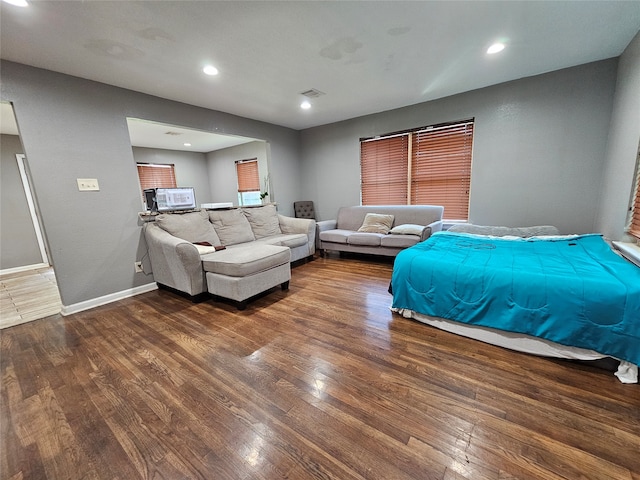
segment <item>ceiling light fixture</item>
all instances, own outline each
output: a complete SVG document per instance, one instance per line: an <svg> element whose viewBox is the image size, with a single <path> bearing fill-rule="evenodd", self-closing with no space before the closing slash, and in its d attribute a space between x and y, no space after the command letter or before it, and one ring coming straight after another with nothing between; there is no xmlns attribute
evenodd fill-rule
<svg viewBox="0 0 640 480"><path fill-rule="evenodd" d="M505 44L501 43L497 42L499 43L495 43L488 48L487 50L487 54L495 54L504 50L505 46Z"/></svg>
<svg viewBox="0 0 640 480"><path fill-rule="evenodd" d="M187 147L191 146L193 144L189 143L184 143L183 145Z"/></svg>
<svg viewBox="0 0 640 480"><path fill-rule="evenodd" d="M213 76L217 75L219 72L217 68L211 65L208 65L203 68L203 72L208 75Z"/></svg>
<svg viewBox="0 0 640 480"><path fill-rule="evenodd" d="M310 109L312 105L308 99L315 99L321 96L325 95L325 93L313 88L307 90L300 93L303 96L307 98L300 103L300 108L306 110Z"/></svg>
<svg viewBox="0 0 640 480"><path fill-rule="evenodd" d="M16 6L21 7L25 7L29 6L28 2L25 0L2 0L6 3Z"/></svg>

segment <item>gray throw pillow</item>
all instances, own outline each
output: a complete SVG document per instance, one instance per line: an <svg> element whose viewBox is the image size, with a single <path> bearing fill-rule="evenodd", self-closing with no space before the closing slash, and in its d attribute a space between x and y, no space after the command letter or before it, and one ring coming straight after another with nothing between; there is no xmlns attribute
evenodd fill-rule
<svg viewBox="0 0 640 480"><path fill-rule="evenodd" d="M209 210L209 218L223 245L231 245L253 241L255 237L248 220L243 213L241 209L235 209L226 210Z"/></svg>
<svg viewBox="0 0 640 480"><path fill-rule="evenodd" d="M201 211L180 214L178 213L171 213L161 214L156 217L155 222L158 226L172 235L192 243L201 242L206 242L212 245L221 245L221 241L211 223L210 222L206 211L200 210Z"/></svg>
<svg viewBox="0 0 640 480"><path fill-rule="evenodd" d="M282 233L275 205L266 205L259 207L251 207L243 208L243 213L248 220L256 239L277 235Z"/></svg>

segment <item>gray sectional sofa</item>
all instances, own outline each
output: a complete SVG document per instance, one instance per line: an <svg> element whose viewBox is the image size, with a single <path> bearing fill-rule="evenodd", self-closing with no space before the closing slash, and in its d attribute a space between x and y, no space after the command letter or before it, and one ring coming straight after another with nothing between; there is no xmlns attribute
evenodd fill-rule
<svg viewBox="0 0 640 480"><path fill-rule="evenodd" d="M241 302L250 293L256 294L275 285L265 287L269 281L269 277L277 278L277 283L288 286L289 263L314 256L315 250L316 221L312 220L287 217L278 214L274 204L256 207L245 207L220 210L203 210L186 213L171 213L158 215L153 222L145 223L144 232L154 279L161 286L170 287L197 299L202 294L224 292L220 294ZM208 285L208 280L213 281L229 281L224 285ZM269 275L264 272L273 268L283 274ZM224 250L216 251L216 247L225 246ZM286 262L286 273L282 265ZM211 245L198 245L204 242ZM257 279L252 284L251 278Z"/></svg>
<svg viewBox="0 0 640 480"><path fill-rule="evenodd" d="M321 221L317 223L317 246L323 255L327 251L349 252L391 256L396 256L400 251L428 238L432 233L442 230L443 223L442 219L444 208L440 206L422 205L403 205L397 206L385 205L383 206L353 206L340 208L335 220Z"/></svg>

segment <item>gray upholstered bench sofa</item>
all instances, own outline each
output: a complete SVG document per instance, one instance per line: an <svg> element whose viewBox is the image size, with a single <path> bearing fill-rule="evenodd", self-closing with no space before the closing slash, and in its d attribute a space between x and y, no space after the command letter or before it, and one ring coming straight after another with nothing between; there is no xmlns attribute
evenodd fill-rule
<svg viewBox="0 0 640 480"><path fill-rule="evenodd" d="M448 229L449 232L467 233L481 235L486 235L502 237L503 236L515 236L524 238L528 238L534 236L538 236L559 235L560 233L557 227L548 225L523 227L491 226L478 225L467 223L455 224Z"/></svg>
<svg viewBox="0 0 640 480"><path fill-rule="evenodd" d="M317 245L322 255L326 251L350 252L390 256L396 256L398 252L428 238L432 233L442 230L443 223L442 219L444 208L440 206L422 205L385 205L383 206L353 206L340 208L336 219L317 222L318 236Z"/></svg>
<svg viewBox="0 0 640 480"><path fill-rule="evenodd" d="M316 224L314 220L288 217L278 214L274 205L243 207L220 210L203 210L186 213L170 213L157 215L155 221L145 224L144 231L153 275L156 283L184 293L196 300L211 293L241 302L251 294L255 295L278 284L288 286L289 263L311 257L315 254L315 240ZM273 275L263 273L273 268ZM216 282L217 277L220 285L207 283ZM226 247L216 252L216 247ZM286 270L281 266L286 262ZM275 284L267 286L272 280Z"/></svg>

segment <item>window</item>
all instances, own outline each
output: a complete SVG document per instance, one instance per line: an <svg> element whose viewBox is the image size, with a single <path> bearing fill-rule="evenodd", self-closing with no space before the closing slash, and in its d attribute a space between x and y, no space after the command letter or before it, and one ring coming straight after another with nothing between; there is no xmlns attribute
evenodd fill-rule
<svg viewBox="0 0 640 480"><path fill-rule="evenodd" d="M401 135L361 142L361 199L363 205L392 205L407 204L408 153L409 137L408 133Z"/></svg>
<svg viewBox="0 0 640 480"><path fill-rule="evenodd" d="M260 192L260 184L257 158L248 160L236 161L236 168L238 187L238 197L240 205L255 205L261 203Z"/></svg>
<svg viewBox="0 0 640 480"><path fill-rule="evenodd" d="M473 134L473 119L463 122L425 127L361 141L361 187L363 205L388 204L426 204L441 205L445 207L445 218L449 220L468 220Z"/></svg>
<svg viewBox="0 0 640 480"><path fill-rule="evenodd" d="M175 175L175 168L173 164L157 164L137 163L137 167L141 189L141 193L144 203L144 190L152 188L173 188L177 187Z"/></svg>

